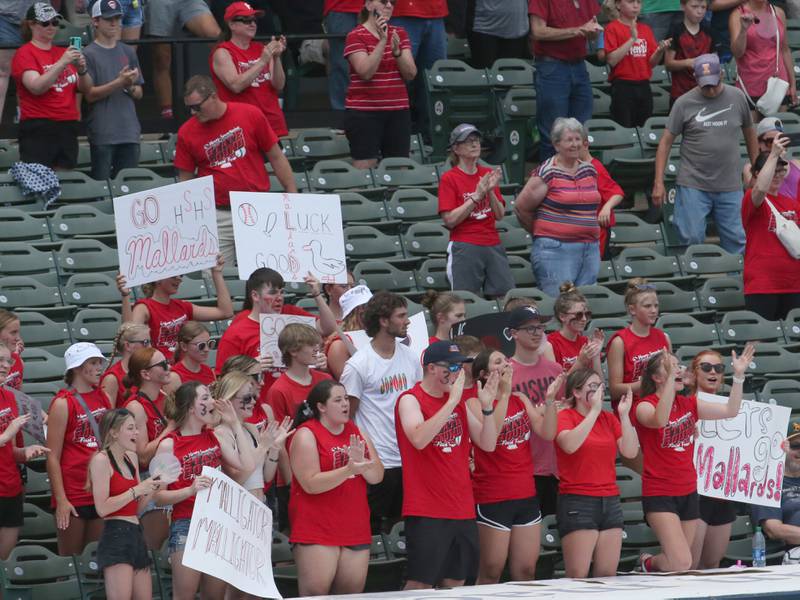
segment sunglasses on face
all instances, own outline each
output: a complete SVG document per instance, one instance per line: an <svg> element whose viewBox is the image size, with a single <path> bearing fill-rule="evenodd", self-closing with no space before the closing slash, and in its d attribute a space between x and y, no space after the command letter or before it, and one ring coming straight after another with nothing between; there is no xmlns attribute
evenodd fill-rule
<svg viewBox="0 0 800 600"><path fill-rule="evenodd" d="M186 104L186 108L192 113L196 113L200 111L203 105L210 97L210 95L202 99L199 103L193 104Z"/></svg>
<svg viewBox="0 0 800 600"><path fill-rule="evenodd" d="M254 24L256 23L256 19L252 17L238 17L231 20L234 22L249 25Z"/></svg>
<svg viewBox="0 0 800 600"><path fill-rule="evenodd" d="M243 405L247 405L253 402L255 402L256 398L257 397L253 394L248 394L246 395L241 397L240 400Z"/></svg>
<svg viewBox="0 0 800 600"><path fill-rule="evenodd" d="M568 316L573 320L581 321L585 319L587 321L592 319L592 312L587 310L588 311L580 311L573 313L568 313Z"/></svg>
<svg viewBox="0 0 800 600"><path fill-rule="evenodd" d="M794 451L800 450L800 442L796 442L794 443L790 443L789 448Z"/></svg>
<svg viewBox="0 0 800 600"><path fill-rule="evenodd" d="M389 5L393 5L395 4L395 0L379 0L381 4L385 5L383 6Z"/></svg>
<svg viewBox="0 0 800 600"><path fill-rule="evenodd" d="M147 367L146 366L146 370L149 370L157 367L161 367L163 370L168 371L169 369L169 363L167 360L163 360Z"/></svg>
<svg viewBox="0 0 800 600"><path fill-rule="evenodd" d="M206 342L190 342L190 344L196 346L197 350L201 352L205 351L207 349L213 349L216 345L215 340L210 340Z"/></svg>
<svg viewBox="0 0 800 600"><path fill-rule="evenodd" d="M45 27L58 27L59 23L59 19L52 19L52 20L45 22L37 22L40 26Z"/></svg>
<svg viewBox="0 0 800 600"><path fill-rule="evenodd" d="M134 344L140 344L144 347L148 347L152 344L150 339L144 339L142 340L129 340L129 342L127 343Z"/></svg>
<svg viewBox="0 0 800 600"><path fill-rule="evenodd" d="M706 373L711 373L713 369L713 371L718 374L723 374L725 367L721 364L712 364L707 362L703 362L699 364L699 368Z"/></svg>
<svg viewBox="0 0 800 600"><path fill-rule="evenodd" d="M454 373L460 370L462 367L461 363L435 363L438 367L446 368L449 372Z"/></svg>

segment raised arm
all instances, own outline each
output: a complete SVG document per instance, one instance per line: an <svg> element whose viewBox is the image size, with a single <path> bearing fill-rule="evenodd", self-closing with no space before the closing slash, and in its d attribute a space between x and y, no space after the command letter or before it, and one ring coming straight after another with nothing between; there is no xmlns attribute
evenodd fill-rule
<svg viewBox="0 0 800 600"><path fill-rule="evenodd" d="M225 260L223 254L218 254L216 264L211 270L212 278L217 296L217 303L216 307L206 307L197 305L193 305L193 317L199 321L210 321L227 319L233 316L233 303L223 275Z"/></svg>
<svg viewBox="0 0 800 600"><path fill-rule="evenodd" d="M746 377L746 372L755 352L755 345L751 342L747 342L741 356L737 356L735 349L731 351L733 370L732 384L727 404L721 404L697 399L698 418L708 420L731 418L738 414L741 406L743 391L743 387Z"/></svg>

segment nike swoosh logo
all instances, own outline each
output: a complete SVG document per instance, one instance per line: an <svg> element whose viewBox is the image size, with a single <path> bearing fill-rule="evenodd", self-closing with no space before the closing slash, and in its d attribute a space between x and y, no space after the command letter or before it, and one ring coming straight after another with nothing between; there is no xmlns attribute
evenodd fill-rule
<svg viewBox="0 0 800 600"><path fill-rule="evenodd" d="M695 121L699 123L705 122L705 121L723 113L727 111L731 110L733 105L731 103L727 108L708 114L704 114L705 110L705 106L695 117Z"/></svg>

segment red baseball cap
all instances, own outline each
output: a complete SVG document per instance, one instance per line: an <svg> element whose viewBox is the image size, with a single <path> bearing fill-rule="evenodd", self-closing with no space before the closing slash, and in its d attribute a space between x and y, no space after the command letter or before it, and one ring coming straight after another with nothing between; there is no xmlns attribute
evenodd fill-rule
<svg viewBox="0 0 800 600"><path fill-rule="evenodd" d="M224 14L224 20L229 21L237 17L251 17L255 16L260 17L264 15L264 11L253 9L249 3L241 1L239 2L235 2L228 6Z"/></svg>

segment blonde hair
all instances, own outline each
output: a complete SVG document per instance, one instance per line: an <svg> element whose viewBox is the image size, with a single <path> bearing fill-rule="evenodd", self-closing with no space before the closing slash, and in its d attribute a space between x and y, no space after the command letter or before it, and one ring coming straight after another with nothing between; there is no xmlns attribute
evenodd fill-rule
<svg viewBox="0 0 800 600"><path fill-rule="evenodd" d="M240 371L231 371L222 377L213 384L210 389L213 397L218 400L230 400L246 385L252 385L253 381L252 376L246 374Z"/></svg>
<svg viewBox="0 0 800 600"><path fill-rule="evenodd" d="M644 278L636 277L638 278L633 278L628 281L624 296L624 302L627 307L634 306L639 300L639 296L643 294L650 293L657 294L653 286Z"/></svg>
<svg viewBox="0 0 800 600"><path fill-rule="evenodd" d="M559 319L567 313L576 304L582 303L587 304L586 298L570 280L562 283L559 289L560 293L554 304L554 310L555 316Z"/></svg>
<svg viewBox="0 0 800 600"><path fill-rule="evenodd" d="M459 296L452 292L437 292L434 290L428 290L421 301L422 305L428 308L434 326L438 326L440 316L445 315L453 310L456 306L465 304L465 301Z"/></svg>
<svg viewBox="0 0 800 600"><path fill-rule="evenodd" d="M115 357L123 352L125 342L130 342L133 337L141 334L149 336L150 330L148 325L130 322L126 322L121 324L114 339L112 353L109 359L109 364L113 363Z"/></svg>
<svg viewBox="0 0 800 600"><path fill-rule="evenodd" d="M279 335L278 340L278 347L281 353L284 364L290 367L292 360L291 353L296 352L306 346L317 346L321 344L322 340L320 333L314 328L308 325L297 323L292 323L285 326Z"/></svg>
<svg viewBox="0 0 800 600"><path fill-rule="evenodd" d="M0 332L7 327L7 326L15 321L20 321L19 317L15 313L5 309L0 309Z"/></svg>

